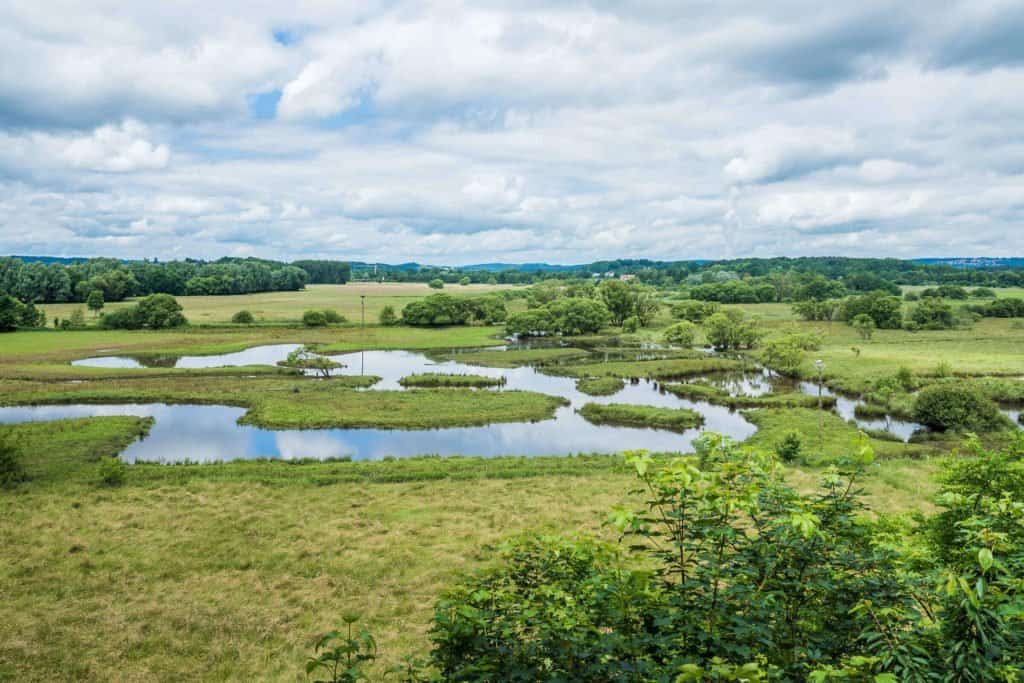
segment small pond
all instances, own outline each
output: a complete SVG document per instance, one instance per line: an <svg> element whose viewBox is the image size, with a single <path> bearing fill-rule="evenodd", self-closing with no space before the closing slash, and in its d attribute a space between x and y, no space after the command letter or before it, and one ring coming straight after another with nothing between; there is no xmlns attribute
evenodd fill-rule
<svg viewBox="0 0 1024 683"><path fill-rule="evenodd" d="M553 419L532 423L507 423L475 427L416 430L351 429L269 430L236 424L246 410L227 406L144 404L0 407L0 423L54 420L63 418L120 415L152 416L156 421L149 435L128 447L123 454L125 461L204 462L248 458L305 458L350 457L357 460L420 455L527 456L578 453L610 453L640 448L656 451L686 451L701 432L709 429L742 441L757 429L737 411L703 402L684 399L662 390L658 381L632 380L612 396L593 397L575 390L575 379L546 375L534 367L494 368L470 365L454 360L436 360L422 353L409 351L364 351L330 356L344 365L333 374L379 376L381 380L365 391L404 390L397 380L412 374L431 372L504 377L505 385L484 391L526 390L562 397L571 405L558 409ZM575 412L587 402L628 404L693 409L705 416L704 427L679 433L662 430L590 424ZM150 357L105 356L74 361L76 365L115 368L167 367L190 368L276 364L299 345L283 344L254 347L240 352L208 356ZM707 381L735 395L759 396L775 391L798 391L816 396L818 384L785 380L762 368L740 373L718 373L689 380ZM836 413L864 428L888 431L905 441L922 426L897 419L862 420L853 413L861 401L821 388L822 395L836 397ZM594 353L593 360L638 359L659 353L651 349L624 351ZM1015 422L1020 411L1003 410ZM506 345L493 350L522 347Z"/></svg>
<svg viewBox="0 0 1024 683"><path fill-rule="evenodd" d="M574 453L611 453L640 448L656 451L686 451L703 430L717 431L742 441L757 429L737 412L724 407L682 399L661 390L659 383L643 379L629 382L613 396L593 397L577 392L574 379L545 375L532 367L504 369L473 366L453 360L436 361L421 353L408 351L367 351L330 356L344 365L335 374L380 376L381 380L366 391L402 389L397 380L411 374L430 372L505 377L505 385L486 391L528 390L566 398L571 405L558 409L553 419L532 423L505 423L476 427L411 430L354 429L268 430L236 424L246 410L227 406L145 404L0 407L0 423L114 415L152 416L156 421L149 435L125 449L123 457L126 461L201 462L264 457L294 458L347 456L356 459L375 459L429 454L489 456L508 455L560 455ZM664 430L593 425L574 412L586 402L634 404L697 410L705 416L704 427L679 433ZM258 347L260 355L203 357L208 368L224 364L226 359L246 366L259 356L269 365L283 359L294 346L280 345L276 347Z"/></svg>

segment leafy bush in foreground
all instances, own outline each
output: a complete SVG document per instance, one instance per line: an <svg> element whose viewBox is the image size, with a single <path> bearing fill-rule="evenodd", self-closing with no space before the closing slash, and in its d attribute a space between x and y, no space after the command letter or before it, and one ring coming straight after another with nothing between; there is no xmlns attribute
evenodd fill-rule
<svg viewBox="0 0 1024 683"><path fill-rule="evenodd" d="M927 521L916 535L892 522L867 520L857 481L874 456L866 440L848 466L827 472L818 493L803 496L787 486L773 457L738 448L722 437L711 435L699 445L697 457L681 457L659 468L646 453L628 454L648 501L644 510L614 509L608 520L631 542L628 551L587 539L572 541L534 535L509 542L498 565L463 579L437 602L431 637L433 666L449 681L768 681L978 682L1019 680L1024 670L1024 474L1024 436L1000 453L985 453L976 441L970 443L974 458L948 464L937 501L942 511Z"/></svg>

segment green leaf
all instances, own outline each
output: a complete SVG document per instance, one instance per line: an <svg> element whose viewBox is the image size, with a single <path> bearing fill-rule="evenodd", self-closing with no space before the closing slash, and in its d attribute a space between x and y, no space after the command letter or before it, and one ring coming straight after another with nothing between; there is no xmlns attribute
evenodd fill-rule
<svg viewBox="0 0 1024 683"><path fill-rule="evenodd" d="M991 550L987 548L982 548L978 553L978 562L984 572L987 572L993 565L994 559Z"/></svg>

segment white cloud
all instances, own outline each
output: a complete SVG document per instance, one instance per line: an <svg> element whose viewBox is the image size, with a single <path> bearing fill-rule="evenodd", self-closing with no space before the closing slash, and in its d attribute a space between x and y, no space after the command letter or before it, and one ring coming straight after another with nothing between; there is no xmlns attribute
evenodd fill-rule
<svg viewBox="0 0 1024 683"><path fill-rule="evenodd" d="M1024 61L1015 32L1024 15L1013 4L876 0L822 7L798 0L775 3L470 3L459 0L282 5L188 0L163 6L103 1L96 3L14 3L0 12L0 225L0 252L116 255L121 256L209 256L245 254L284 258L310 255L388 261L542 260L572 262L615 257L687 258L810 253L910 255L1023 251Z"/></svg>

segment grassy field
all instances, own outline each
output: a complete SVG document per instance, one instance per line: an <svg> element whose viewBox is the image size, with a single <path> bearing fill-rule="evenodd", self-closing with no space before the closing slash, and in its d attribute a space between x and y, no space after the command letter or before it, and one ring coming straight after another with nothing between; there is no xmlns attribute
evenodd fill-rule
<svg viewBox="0 0 1024 683"><path fill-rule="evenodd" d="M392 305L399 314L405 305L428 295L439 291L456 296L476 296L510 288L510 285L446 285L443 290L430 289L426 283L353 283L343 285L308 285L305 290L290 292L269 292L247 295L225 296L181 296L176 298L183 307L185 315L192 324L228 323L235 312L246 309L252 313L257 322L294 322L300 320L303 311L332 309L343 315L351 322L360 323L362 319L362 303L365 296L365 313L367 325L377 323L380 312L387 305ZM48 304L43 307L50 321L55 317L67 318L75 308L84 308L83 304ZM108 303L104 310L109 311L132 304L133 300ZM87 322L93 315L86 311Z"/></svg>
<svg viewBox="0 0 1024 683"><path fill-rule="evenodd" d="M0 437L13 444L32 480L0 495L0 680L39 681L253 680L298 682L314 636L340 625L342 612L356 610L379 639L382 659L374 674L404 656L424 653L433 601L458 572L485 565L499 542L524 530L612 537L602 522L611 506L629 504L635 481L619 457L421 458L383 462L254 461L205 465L134 465L120 488L100 485L97 462L115 455L151 426L145 418L99 418L0 427ZM502 343L500 327L416 328L348 325L317 329L269 323L248 328L211 326L165 332L43 331L0 334L0 403L150 401L229 404L248 408L245 421L276 427L335 426L413 428L547 418L563 401L530 392L488 392L459 388L359 392L372 378L336 378L325 382L284 374L276 368L110 370L69 366L71 359L97 355L169 355L223 353L263 344L308 343L330 351L408 348L430 350L431 356L500 367L534 364L608 392L626 377L673 377L749 367L750 363L682 351L662 359L593 361L577 348L542 348L501 352L479 348ZM820 331L822 348L807 354L803 372L810 377L815 358L824 360L830 385L863 392L904 365L920 380L948 370L1004 399L1024 397L1024 332L1008 320L982 320L973 329L932 332L879 331L866 341L845 325L796 321L788 304L740 307L763 320L769 339L792 332ZM790 483L804 491L814 488L827 465L850 455L860 437L857 429L830 412L811 409L817 398L784 394L730 403L759 428L748 445L772 451L791 432L798 434L802 453L786 470ZM864 484L874 511L895 513L930 511L937 462L958 444L951 436L917 444L870 438L879 458ZM367 287L367 320L385 304L429 294L425 286L384 285L371 304L371 286L348 285L287 295L182 299L194 322L225 320L242 307L273 321L296 320L305 308L336 308L351 318L361 287ZM689 412L620 406L587 406L594 419L684 429L695 419ZM656 340L671 321L665 316L636 335L584 340L617 358L623 342ZM719 392L686 385L692 398L728 402ZM482 288L449 286L450 293L479 293Z"/></svg>
<svg viewBox="0 0 1024 683"><path fill-rule="evenodd" d="M137 466L129 468L126 484L115 489L97 484L96 460L112 455L146 425L129 417L100 419L0 428L15 444L36 480L0 495L0 592L0 678L21 681L77 680L82 681L299 681L315 635L340 625L342 612L357 611L378 639L382 658L374 674L407 654L423 653L433 600L457 572L483 566L501 540L525 531L612 537L602 522L612 506L635 503L627 493L635 482L620 459L609 457L472 459L300 464L255 462L202 466ZM883 462L865 482L871 502L881 510L909 511L928 508L930 461L901 459ZM798 488L813 489L822 473L818 468L792 467L787 476Z"/></svg>

